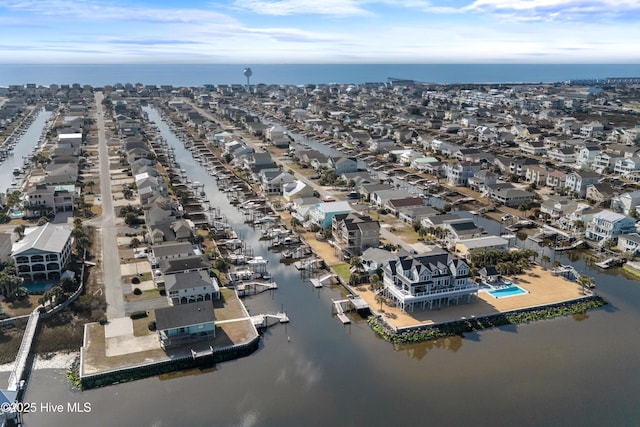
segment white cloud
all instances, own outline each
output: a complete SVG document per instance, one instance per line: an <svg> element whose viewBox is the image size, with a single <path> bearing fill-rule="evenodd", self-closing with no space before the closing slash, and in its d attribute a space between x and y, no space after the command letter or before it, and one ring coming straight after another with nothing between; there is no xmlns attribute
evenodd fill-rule
<svg viewBox="0 0 640 427"><path fill-rule="evenodd" d="M606 18L624 18L626 14L640 11L640 3L636 0L477 0L462 9L469 11L475 11L501 14L505 14L525 20L529 19L552 20L574 20L578 19L599 20Z"/></svg>
<svg viewBox="0 0 640 427"><path fill-rule="evenodd" d="M297 14L342 16L366 15L370 13L361 7L357 1L351 0L235 0L234 5L239 8L249 10L255 13L266 15L274 15L281 16Z"/></svg>

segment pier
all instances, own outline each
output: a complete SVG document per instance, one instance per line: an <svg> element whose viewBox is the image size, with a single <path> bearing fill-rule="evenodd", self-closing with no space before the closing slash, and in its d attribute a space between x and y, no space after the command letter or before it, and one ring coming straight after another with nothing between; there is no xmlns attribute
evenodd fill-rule
<svg viewBox="0 0 640 427"><path fill-rule="evenodd" d="M345 324L351 323L350 319L346 314L347 312L354 311L369 310L369 306L363 299L358 296L353 295L349 295L349 297L344 299L336 300L332 300L332 314L335 314L342 323Z"/></svg>
<svg viewBox="0 0 640 427"><path fill-rule="evenodd" d="M277 313L269 313L256 315L251 317L251 319L256 328L266 328L274 325L280 323L280 324L289 322L288 316L283 312L279 312Z"/></svg>
<svg viewBox="0 0 640 427"><path fill-rule="evenodd" d="M7 389L11 391L17 391L19 386L20 381L24 378L28 360L31 350L32 343L36 332L40 315L39 309L35 309L29 317L25 330L25 332L16 358L14 367L10 375Z"/></svg>

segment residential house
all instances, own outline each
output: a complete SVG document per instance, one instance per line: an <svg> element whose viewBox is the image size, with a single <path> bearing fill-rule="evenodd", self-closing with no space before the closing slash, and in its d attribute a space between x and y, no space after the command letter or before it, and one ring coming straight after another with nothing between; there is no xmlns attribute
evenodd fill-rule
<svg viewBox="0 0 640 427"><path fill-rule="evenodd" d="M592 201L599 205L608 205L612 199L618 192L613 189L609 183L599 183L595 184L592 184L587 187L585 198L590 201Z"/></svg>
<svg viewBox="0 0 640 427"><path fill-rule="evenodd" d="M552 160L561 164L572 164L576 162L577 157L574 148L555 148L548 151L547 154L548 158Z"/></svg>
<svg viewBox="0 0 640 427"><path fill-rule="evenodd" d="M617 241L618 235L631 233L636 231L635 222L631 217L608 210L604 210L592 216L592 220L586 226L585 238L596 241L602 244L609 240Z"/></svg>
<svg viewBox="0 0 640 427"><path fill-rule="evenodd" d="M509 207L517 207L523 203L532 201L534 197L534 194L530 192L516 188L511 183L506 183L502 184L497 184L488 186L488 194L489 198L494 200L499 203Z"/></svg>
<svg viewBox="0 0 640 427"><path fill-rule="evenodd" d="M477 297L478 285L469 279L470 275L470 268L463 260L453 257L445 251L436 248L427 253L412 255L403 253L383 267L384 295L404 311L410 312L416 309L430 309L446 307L452 304L470 303Z"/></svg>
<svg viewBox="0 0 640 427"><path fill-rule="evenodd" d="M586 189L589 185L599 183L600 175L594 172L588 171L576 171L568 174L566 181L566 185L569 191L577 194L581 197L584 198L586 194Z"/></svg>
<svg viewBox="0 0 640 427"><path fill-rule="evenodd" d="M382 269L388 262L397 258L396 254L387 250L374 247L370 247L364 251L360 256L361 261L365 271L365 273L370 274L376 273L377 271Z"/></svg>
<svg viewBox="0 0 640 427"><path fill-rule="evenodd" d="M544 142L532 141L524 141L519 144L519 148L523 153L536 156L542 155L546 153L547 149Z"/></svg>
<svg viewBox="0 0 640 427"><path fill-rule="evenodd" d="M178 346L192 343L197 341L212 340L215 338L215 319L212 302L210 301L203 301L187 304L181 304L165 308L154 309L156 321L156 328L161 347L167 349Z"/></svg>
<svg viewBox="0 0 640 427"><path fill-rule="evenodd" d="M385 202L383 206L388 212L398 217L401 209L414 208L424 207L427 201L425 198L415 197L404 197L402 198L395 199L390 199Z"/></svg>
<svg viewBox="0 0 640 427"><path fill-rule="evenodd" d="M337 176L341 176L342 174L349 173L357 172L358 168L358 163L356 158L348 157L342 157L336 159L330 158L328 162L328 168L335 170Z"/></svg>
<svg viewBox="0 0 640 427"><path fill-rule="evenodd" d="M628 234L622 234L618 236L618 242L617 247L620 251L636 256L640 251L640 235L637 233L632 233Z"/></svg>
<svg viewBox="0 0 640 427"><path fill-rule="evenodd" d="M557 170L554 171L547 174L546 186L550 187L554 189L559 190L563 189L567 186L566 182L567 178L567 173Z"/></svg>
<svg viewBox="0 0 640 427"><path fill-rule="evenodd" d="M312 197L314 192L314 188L310 186L299 180L293 180L295 181L283 184L282 189L282 193L283 197L286 201L290 202L298 198L308 197Z"/></svg>
<svg viewBox="0 0 640 427"><path fill-rule="evenodd" d="M612 209L618 212L622 212L626 215L631 215L632 211L640 212L640 191L635 191L633 192L629 192L618 195L612 198L611 205Z"/></svg>
<svg viewBox="0 0 640 427"><path fill-rule="evenodd" d="M597 156L601 154L601 150L598 146L594 145L586 145L580 149L577 156L576 161L582 168L590 168L593 164Z"/></svg>
<svg viewBox="0 0 640 427"><path fill-rule="evenodd" d="M540 211L549 215L553 218L558 218L566 215L574 211L578 204L577 202L561 196L549 196L548 199L543 201L540 207Z"/></svg>
<svg viewBox="0 0 640 427"><path fill-rule="evenodd" d="M283 186L295 182L296 180L293 175L292 175L287 172L282 172L277 169L273 170L269 169L260 171L260 184L262 191L268 195L282 195L283 191Z"/></svg>
<svg viewBox="0 0 640 427"><path fill-rule="evenodd" d="M13 244L11 255L18 275L29 281L37 282L59 280L68 263L71 253L71 230L65 225L47 223L41 226L26 228L22 239Z"/></svg>
<svg viewBox="0 0 640 427"><path fill-rule="evenodd" d="M497 180L497 175L489 170L481 170L476 172L472 176L468 178L468 184L470 188L476 191L483 193L486 191L488 185L496 184Z"/></svg>
<svg viewBox="0 0 640 427"><path fill-rule="evenodd" d="M635 181L640 181L640 157L631 157L627 158L617 159L614 165L613 173L618 174L625 178Z"/></svg>
<svg viewBox="0 0 640 427"><path fill-rule="evenodd" d="M170 305L186 304L201 301L208 301L220 298L220 291L219 286L215 277L211 277L207 271L201 270L197 271L190 271L167 275L164 278L165 289Z"/></svg>
<svg viewBox="0 0 640 427"><path fill-rule="evenodd" d="M525 178L527 183L535 184L536 186L540 186L546 184L548 176L548 172L546 168L542 166L538 165L533 165L526 168Z"/></svg>
<svg viewBox="0 0 640 427"><path fill-rule="evenodd" d="M477 172L481 171L481 165L478 163L467 162L466 161L453 164L446 164L444 169L448 181L450 185L459 186L465 186L468 184L468 180Z"/></svg>
<svg viewBox="0 0 640 427"><path fill-rule="evenodd" d="M430 206L416 206L402 207L398 209L398 216L404 223L411 224L415 222L421 222L423 218L433 216L438 214L437 210Z"/></svg>
<svg viewBox="0 0 640 427"><path fill-rule="evenodd" d="M341 214L349 214L352 210L348 202L344 201L337 201L335 202L323 202L319 203L313 208L309 210L309 222L318 226L323 229L332 226L333 216Z"/></svg>
<svg viewBox="0 0 640 427"><path fill-rule="evenodd" d="M508 240L498 236L482 236L468 239L461 239L456 242L454 247L455 253L462 257L466 257L472 250L495 249L502 251L508 250L509 246Z"/></svg>
<svg viewBox="0 0 640 427"><path fill-rule="evenodd" d="M348 257L361 255L363 251L369 248L378 246L380 242L379 234L380 228L379 222L373 220L367 216L366 216L354 212L346 214L337 214L332 217L332 235L337 247L341 250L343 255Z"/></svg>

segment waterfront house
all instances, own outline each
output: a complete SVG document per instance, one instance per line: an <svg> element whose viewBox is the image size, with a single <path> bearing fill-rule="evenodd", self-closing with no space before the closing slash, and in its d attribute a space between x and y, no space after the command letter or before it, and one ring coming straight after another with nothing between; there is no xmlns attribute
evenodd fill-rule
<svg viewBox="0 0 640 427"><path fill-rule="evenodd" d="M358 213L353 212L346 214L338 214L333 216L332 221L332 236L336 245L341 251L344 257L349 258L349 257L361 255L364 250L373 247L377 247L380 243L380 239L379 235L380 227L379 222Z"/></svg>
<svg viewBox="0 0 640 427"><path fill-rule="evenodd" d="M277 169L273 170L269 169L260 171L260 186L263 192L267 195L283 195L283 186L293 183L296 179L292 175L286 172L282 172Z"/></svg>
<svg viewBox="0 0 640 427"><path fill-rule="evenodd" d="M152 270L153 281L158 288L162 290L165 286L165 277L178 273L189 272L197 272L202 271L208 273L211 267L211 264L205 256L201 254L190 255L178 258L167 258L158 261L157 268L153 269Z"/></svg>
<svg viewBox="0 0 640 427"><path fill-rule="evenodd" d="M348 202L344 201L337 201L335 202L322 202L315 205L315 207L309 210L309 225L314 224L323 229L332 226L332 220L335 215L350 213L352 210Z"/></svg>
<svg viewBox="0 0 640 427"><path fill-rule="evenodd" d="M156 321L156 328L161 347L166 349L199 341L215 339L215 319L212 302L210 301L202 301L188 304L182 304L165 308L154 309Z"/></svg>
<svg viewBox="0 0 640 427"><path fill-rule="evenodd" d="M466 257L472 250L489 249L496 249L502 251L508 250L508 240L498 236L482 236L474 238L458 240L455 244L455 253L462 257Z"/></svg>
<svg viewBox="0 0 640 427"><path fill-rule="evenodd" d="M48 281L59 280L68 263L71 253L71 230L65 225L47 223L41 226L26 228L22 239L13 244L11 254L18 275L29 281Z"/></svg>
<svg viewBox="0 0 640 427"><path fill-rule="evenodd" d="M633 219L625 215L613 212L609 210L604 210L594 214L590 222L586 224L585 238L596 241L602 244L609 240L617 241L618 235L632 233L636 231L635 222Z"/></svg>
<svg viewBox="0 0 640 427"><path fill-rule="evenodd" d="M611 202L611 206L613 210L624 213L626 215L630 215L634 209L636 212L640 211L640 191L634 191L621 194L612 198Z"/></svg>
<svg viewBox="0 0 640 427"><path fill-rule="evenodd" d="M384 295L396 306L405 311L410 312L416 309L430 309L446 307L452 304L471 303L477 297L478 285L474 282L469 280L470 274L469 266L462 260L452 256L442 249L435 248L430 252L413 255L403 253L383 267Z"/></svg>
<svg viewBox="0 0 640 427"><path fill-rule="evenodd" d="M168 259L172 259L195 256L202 256L202 251L200 247L189 242L183 241L173 241L171 242L165 242L158 244L154 244L149 247L148 258L152 268L158 268L158 263L163 260Z"/></svg>
<svg viewBox="0 0 640 427"><path fill-rule="evenodd" d="M640 253L640 235L637 233L632 233L628 234L622 234L618 236L618 241L617 248L623 252L633 255Z"/></svg>
<svg viewBox="0 0 640 427"><path fill-rule="evenodd" d="M295 180L295 181L283 184L282 189L282 194L284 199L289 202L294 200L298 198L309 197L313 196L314 188L299 180Z"/></svg>
<svg viewBox="0 0 640 427"><path fill-rule="evenodd" d="M167 275L164 278L166 294L171 305L185 304L189 303L219 299L220 295L220 291L219 286L215 277L211 277L207 271L203 270L197 271L187 271L179 273Z"/></svg>
<svg viewBox="0 0 640 427"><path fill-rule="evenodd" d="M387 250L374 247L370 247L364 251L360 256L361 261L366 274L372 274L377 272L383 268L388 262L397 258L396 254Z"/></svg>
<svg viewBox="0 0 640 427"><path fill-rule="evenodd" d="M558 218L566 215L572 212L574 212L578 204L577 202L561 196L549 196L548 199L543 201L540 207L540 211L549 215L553 218Z"/></svg>
<svg viewBox="0 0 640 427"><path fill-rule="evenodd" d="M482 234L482 230L475 224L473 220L466 218L462 218L460 219L450 220L443 222L442 226L447 232L447 242L449 247L453 247L458 241L480 237Z"/></svg>

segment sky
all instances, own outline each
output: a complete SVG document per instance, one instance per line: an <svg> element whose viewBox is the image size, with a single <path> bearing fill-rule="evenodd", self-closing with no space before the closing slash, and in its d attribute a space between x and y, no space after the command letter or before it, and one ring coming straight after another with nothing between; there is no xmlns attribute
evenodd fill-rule
<svg viewBox="0 0 640 427"><path fill-rule="evenodd" d="M358 63L640 63L640 0L208 0L0 0L0 63Z"/></svg>

